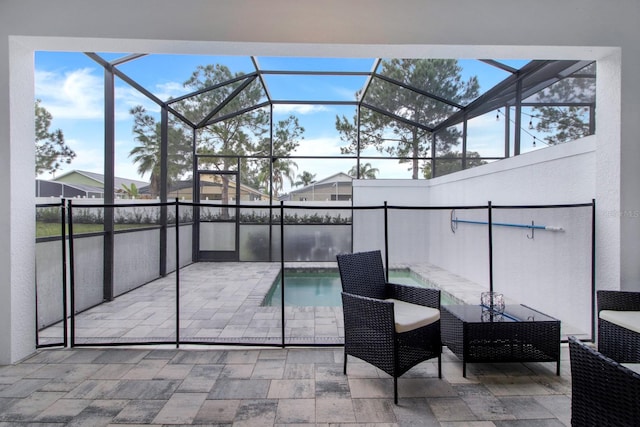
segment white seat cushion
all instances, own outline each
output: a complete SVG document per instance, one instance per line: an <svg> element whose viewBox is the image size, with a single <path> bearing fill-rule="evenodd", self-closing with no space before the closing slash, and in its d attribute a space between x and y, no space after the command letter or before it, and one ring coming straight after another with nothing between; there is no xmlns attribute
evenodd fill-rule
<svg viewBox="0 0 640 427"><path fill-rule="evenodd" d="M416 304L409 303L395 299L386 299L385 301L394 302L395 331L399 333L410 331L433 323L440 319L440 310L431 307L427 307Z"/></svg>
<svg viewBox="0 0 640 427"><path fill-rule="evenodd" d="M600 318L635 332L640 333L640 311L625 311L607 310L603 310L598 313Z"/></svg>
<svg viewBox="0 0 640 427"><path fill-rule="evenodd" d="M636 363L622 363L622 365L635 372L639 374L640 374L640 364Z"/></svg>

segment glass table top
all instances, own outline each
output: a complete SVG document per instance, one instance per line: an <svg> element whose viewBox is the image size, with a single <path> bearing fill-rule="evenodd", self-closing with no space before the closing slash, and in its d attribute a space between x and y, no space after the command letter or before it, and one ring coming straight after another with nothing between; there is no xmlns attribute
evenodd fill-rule
<svg viewBox="0 0 640 427"><path fill-rule="evenodd" d="M498 313L480 305L445 305L441 307L447 310L455 316L465 322L528 322L551 321L557 321L559 320L524 305L506 305L505 309L503 313Z"/></svg>

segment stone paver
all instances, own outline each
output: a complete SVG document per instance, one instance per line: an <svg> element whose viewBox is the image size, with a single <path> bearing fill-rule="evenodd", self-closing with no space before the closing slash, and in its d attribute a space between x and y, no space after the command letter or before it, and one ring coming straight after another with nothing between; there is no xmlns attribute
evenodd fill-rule
<svg viewBox="0 0 640 427"><path fill-rule="evenodd" d="M571 383L568 349L562 346L561 376L555 376L555 363L469 364L467 378L462 377L461 361L445 348L442 360L442 380L437 377L437 364L432 360L417 365L398 380L399 404L393 405L393 380L384 372L350 356L347 377L343 373L344 351L342 347L246 347L189 345L193 343L239 344L281 344L281 307L262 307L261 302L279 272L280 263L243 263L241 270L236 263L198 263L181 269L180 344L140 347L52 349L42 350L20 364L0 367L0 426L41 425L53 426L186 425L280 426L329 425L482 427L534 425L545 426L570 426ZM175 340L175 276L169 275L76 316L76 342L107 343L128 343ZM285 307L287 344L341 344L344 328L341 309L334 307ZM412 266L415 272L447 286L457 299L474 304L479 291L472 283L448 276L446 271L428 266ZM41 337L60 337L60 326L41 331Z"/></svg>
<svg viewBox="0 0 640 427"><path fill-rule="evenodd" d="M421 363L399 379L399 405L393 405L392 379L386 374L355 358L349 358L348 376L343 375L343 348L289 348L247 349L157 348L142 350L104 349L47 349L16 365L0 367L0 427L44 425L51 426L172 425L297 426L307 425L428 426L570 426L570 371L567 346L562 346L563 367L560 378L556 376L554 363L498 364L470 371L464 380L461 376L461 363L446 348L443 357L443 378L439 380L432 361Z"/></svg>

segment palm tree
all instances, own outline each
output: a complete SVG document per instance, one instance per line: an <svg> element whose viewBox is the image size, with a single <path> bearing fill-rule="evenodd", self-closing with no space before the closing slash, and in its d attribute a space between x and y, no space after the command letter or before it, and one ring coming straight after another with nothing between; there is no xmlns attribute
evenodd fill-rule
<svg viewBox="0 0 640 427"><path fill-rule="evenodd" d="M139 196L139 192L137 186L132 182L129 187L123 183L122 186L123 189L129 198L133 199L138 197Z"/></svg>
<svg viewBox="0 0 640 427"><path fill-rule="evenodd" d="M297 164L293 160L281 158L273 163L273 186L274 196L277 197L284 188L284 177L291 183L293 183L294 175L293 169L297 168Z"/></svg>
<svg viewBox="0 0 640 427"><path fill-rule="evenodd" d="M379 173L379 169L372 167L371 163L367 162L368 163L360 164L359 171L356 164L349 170L348 174L354 178L365 179L376 179L376 175Z"/></svg>
<svg viewBox="0 0 640 427"><path fill-rule="evenodd" d="M307 171L303 171L301 175L298 176L298 179L293 185L297 187L300 186L307 186L314 182L315 180L316 174L313 174Z"/></svg>
<svg viewBox="0 0 640 427"><path fill-rule="evenodd" d="M130 151L129 155L138 166L137 171L141 176L150 172L150 193L152 197L159 195L160 189L161 123L157 122L142 106L136 106L129 111L134 117L134 124L133 131L136 141L141 143ZM168 169L167 174L169 183L184 173L186 168L191 162L191 154L190 143L180 128L169 126L168 131Z"/></svg>
<svg viewBox="0 0 640 427"><path fill-rule="evenodd" d="M285 177L291 185L293 185L295 174L295 170L298 166L292 159L287 158L300 145L300 140L304 139L304 128L300 126L298 118L290 115L287 119L278 121L274 126L273 135L273 141L266 137L261 140L257 148L256 152L260 154L268 154L272 143L271 161L273 188L273 196L277 197L279 192L283 190ZM269 176L268 172L269 164L263 163L258 171L258 176L265 178Z"/></svg>

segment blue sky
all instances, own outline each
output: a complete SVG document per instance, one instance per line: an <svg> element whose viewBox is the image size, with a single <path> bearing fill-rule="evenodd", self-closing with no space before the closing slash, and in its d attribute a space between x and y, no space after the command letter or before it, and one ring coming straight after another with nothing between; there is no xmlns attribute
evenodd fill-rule
<svg viewBox="0 0 640 427"><path fill-rule="evenodd" d="M78 154L75 160L62 171L56 172L57 176L74 169L103 173L103 68L84 54L77 52L37 52L35 58L35 95L53 116L52 129L62 129L67 144ZM162 100L186 94L183 84L199 64L225 63L233 73L241 71L247 73L255 71L249 57L212 57L181 55L149 55L119 66L122 71ZM306 132L297 154L310 156L339 155L339 148L342 144L335 130L335 115L353 116L354 108L328 105L276 105L276 120L295 113ZM264 75L273 99L300 100L353 100L355 92L362 87L366 77L336 76L326 77ZM159 111L158 107L135 89L117 78L116 85L116 176L147 181L149 176L140 176L128 156L131 149L136 145L132 133L132 121L128 110L137 105L144 105L150 113ZM372 68L375 59L287 58L272 58L258 57L260 68L267 70L358 71L369 72ZM473 120L469 126L469 149L479 151L485 156L499 156L503 147L503 123L496 122L495 112ZM482 93L509 75L505 72L476 60L460 60L465 80L472 75L478 75ZM340 171L347 172L353 161L299 160L297 173L307 170L317 174L316 178L320 179ZM382 171L380 178L410 178L406 165L398 165L397 161L381 160L373 165ZM107 60L121 58L127 54L100 54ZM528 61L506 61L514 67L519 67ZM40 177L48 180L52 175L46 174Z"/></svg>

